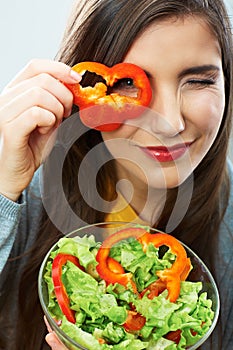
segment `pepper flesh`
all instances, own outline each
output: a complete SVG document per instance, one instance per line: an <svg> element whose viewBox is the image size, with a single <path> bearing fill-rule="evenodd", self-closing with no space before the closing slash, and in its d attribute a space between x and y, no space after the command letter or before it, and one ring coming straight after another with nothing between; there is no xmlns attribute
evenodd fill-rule
<svg viewBox="0 0 233 350"><path fill-rule="evenodd" d="M94 87L88 86L83 88L80 83L74 84L64 84L70 89L74 96L74 102L79 108L80 118L86 126L102 131L111 131L119 128L126 119L136 118L143 113L145 109L149 104L151 100L152 94L150 83L145 72L139 67L131 63L118 63L112 67L108 67L103 64L96 62L85 62L80 62L71 68L83 76L86 71L93 73L95 73L103 78L105 82L97 82ZM115 83L124 78L129 78L133 80L134 85L137 90L137 96L132 96L126 95L115 92L108 93L109 87L113 88Z"/></svg>
<svg viewBox="0 0 233 350"><path fill-rule="evenodd" d="M107 263L108 267L112 272L120 274L124 274L125 273L124 269L120 263L114 259L110 257L107 258Z"/></svg>
<svg viewBox="0 0 233 350"><path fill-rule="evenodd" d="M108 261L110 250L113 245L122 240L132 237L139 237L144 234L145 234L146 230L139 228L131 228L127 229L123 229L111 235L105 239L98 251L96 257L97 264L96 269L101 278L105 280L108 284L113 283L111 284L118 283L126 287L130 284L134 292L138 294L135 282L132 279L132 273L124 273L126 272L115 273L109 268Z"/></svg>
<svg viewBox="0 0 233 350"><path fill-rule="evenodd" d="M54 286L54 290L57 300L58 303L61 310L66 317L68 321L74 323L76 322L75 317L75 311L70 309L70 301L64 285L62 281L62 268L64 264L68 261L70 261L81 269L83 270L83 268L79 263L79 262L78 258L72 255L59 253L60 254L57 254L53 261L52 266L52 278Z"/></svg>
<svg viewBox="0 0 233 350"><path fill-rule="evenodd" d="M170 235L163 233L152 234L148 232L137 240L142 244L144 252L150 243L154 244L154 246L158 248L164 245L169 247L172 253L176 255L176 259L171 268L162 270L161 271L157 271L157 275L162 281L166 283L166 287L168 290L168 298L171 302L175 302L179 296L180 292L180 282L186 278L191 269L191 265L190 260L187 256L185 249L182 245L177 239Z"/></svg>

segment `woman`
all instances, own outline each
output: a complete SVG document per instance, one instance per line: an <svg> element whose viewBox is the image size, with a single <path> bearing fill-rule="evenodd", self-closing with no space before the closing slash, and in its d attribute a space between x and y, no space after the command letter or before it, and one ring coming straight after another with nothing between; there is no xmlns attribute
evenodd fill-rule
<svg viewBox="0 0 233 350"><path fill-rule="evenodd" d="M37 276L42 259L49 248L61 235L82 224L121 219L144 222L170 233L187 244L206 262L216 279L221 294L221 316L213 334L204 345L203 349L230 349L233 344L231 324L233 305L231 264L233 224L230 213L233 207L232 190L232 166L226 161L232 115L232 45L230 28L223 2L219 0L192 0L186 1L142 0L137 2L126 0L78 1L66 31L58 59L62 62L33 61L6 87L0 99L1 153L0 198L1 210L1 264L3 268L1 275L0 349L47 349L44 339L46 332L37 294ZM117 130L110 132L85 129L76 114L61 124L62 120L71 114L73 98L71 93L60 81L70 84L79 82L82 78L69 68L80 61L96 61L111 66L119 62L128 62L136 64L146 71L150 80L153 96L147 112L132 121L127 121ZM33 176L50 149L48 142L59 124L58 141L45 163L43 174L42 196L40 196L38 175L41 169ZM46 339L53 349L64 349L51 333ZM132 82L123 80L117 88L127 93L133 89ZM121 197L123 203L130 203L130 207L119 212L114 214L114 205L118 205ZM56 176L64 162L62 180ZM93 173L97 175L95 186L91 186L93 182ZM128 180L131 184L133 192L129 187L122 179ZM58 185L59 179L63 186L62 194ZM85 156L86 169L81 163ZM74 143L69 141L69 135L74 138Z"/></svg>

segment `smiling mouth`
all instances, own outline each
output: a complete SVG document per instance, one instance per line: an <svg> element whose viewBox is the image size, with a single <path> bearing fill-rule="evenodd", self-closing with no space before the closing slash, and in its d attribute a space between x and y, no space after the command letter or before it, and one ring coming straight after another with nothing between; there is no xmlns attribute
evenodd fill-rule
<svg viewBox="0 0 233 350"><path fill-rule="evenodd" d="M145 154L151 158L160 162L169 162L174 161L178 159L184 155L189 149L191 145L191 143L186 143L184 144L180 144L170 147L160 146L156 146L140 147L140 148Z"/></svg>

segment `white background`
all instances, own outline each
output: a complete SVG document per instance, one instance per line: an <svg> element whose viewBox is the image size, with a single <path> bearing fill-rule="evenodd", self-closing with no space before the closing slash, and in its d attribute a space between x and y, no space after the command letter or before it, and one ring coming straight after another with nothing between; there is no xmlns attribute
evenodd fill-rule
<svg viewBox="0 0 233 350"><path fill-rule="evenodd" d="M35 57L42 58L54 58L57 52L64 28L73 4L75 0L0 0L0 91L29 60ZM233 19L233 0L225 0L230 9L230 13Z"/></svg>
<svg viewBox="0 0 233 350"><path fill-rule="evenodd" d="M56 54L62 37L66 22L70 13L74 0L0 0L0 91L14 76L18 71L22 69L27 62L33 58L54 58Z"/></svg>
<svg viewBox="0 0 233 350"><path fill-rule="evenodd" d="M49 58L53 59L56 55L63 33L65 25L75 0L18 0L0 0L0 91L28 61L34 58ZM225 0L229 10L233 25L233 0ZM231 152L233 157L233 149Z"/></svg>

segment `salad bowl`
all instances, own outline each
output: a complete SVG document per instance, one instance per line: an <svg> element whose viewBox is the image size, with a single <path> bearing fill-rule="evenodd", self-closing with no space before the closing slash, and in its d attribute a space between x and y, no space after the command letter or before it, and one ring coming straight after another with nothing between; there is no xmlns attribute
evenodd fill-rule
<svg viewBox="0 0 233 350"><path fill-rule="evenodd" d="M170 236L151 228L130 223L113 222L115 223L100 223L79 228L58 241L49 251L45 257L40 269L38 280L38 289L39 297L43 311L50 326L64 345L70 350L105 350L109 349L118 350L127 349L131 350L156 349L165 350L186 349L193 350L197 349L207 340L214 329L218 319L220 306L218 290L215 282L209 270L199 257L189 247ZM151 274L151 270L156 271L152 261L169 272L178 264L179 246L185 251L188 268L184 270L179 279L179 294L175 296L177 283L164 286L163 273ZM155 245L154 240L148 243L144 237L155 238L161 237L167 239L164 244ZM158 275L161 283L158 288ZM141 232L147 234L141 238ZM141 255L137 261L137 254ZM104 243L108 242L109 246Z"/></svg>

